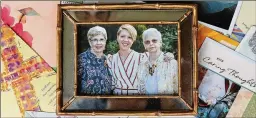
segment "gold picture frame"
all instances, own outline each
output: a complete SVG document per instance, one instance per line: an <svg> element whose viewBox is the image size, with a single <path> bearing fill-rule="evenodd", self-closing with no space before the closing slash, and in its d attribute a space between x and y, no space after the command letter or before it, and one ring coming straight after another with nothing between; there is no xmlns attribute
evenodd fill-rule
<svg viewBox="0 0 256 118"><path fill-rule="evenodd" d="M57 115L93 115L91 116L99 115L111 116L116 115L126 115L130 116L135 115L151 116L182 115L197 115L198 94L196 84L197 86L197 44L196 40L197 34L197 5L193 4L172 4L168 3L156 4L147 4L141 3L137 4L98 4L76 5L58 5L57 32L57 75ZM126 24L124 23L133 24L159 24L163 25L168 24L172 24L177 25L178 41L178 58L179 92L177 96L166 96L168 95L160 96L121 96L109 95L87 96L78 96L77 93L77 44L78 28L80 25L115 24ZM72 108L71 106L77 102L84 99L87 100L97 100L102 99L106 100L108 105L113 106L109 109L93 110ZM143 106L149 98L152 99L157 99L162 102L166 102L166 105L157 110L149 110L139 106L134 108L130 107L131 108L126 108L129 103L139 104ZM104 18L105 16L101 14L99 19L90 19L91 16L87 16L83 12L86 11L92 12L97 11L102 11L110 13L111 17L107 19ZM117 16L122 13L131 14L137 14L137 18L128 17L125 15ZM151 12L151 15L147 14Z"/></svg>

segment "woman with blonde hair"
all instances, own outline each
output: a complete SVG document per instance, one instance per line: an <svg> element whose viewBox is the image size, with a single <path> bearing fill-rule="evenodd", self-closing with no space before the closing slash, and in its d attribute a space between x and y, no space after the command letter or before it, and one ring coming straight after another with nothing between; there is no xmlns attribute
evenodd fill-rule
<svg viewBox="0 0 256 118"><path fill-rule="evenodd" d="M137 88L137 68L140 62L142 57L141 54L131 49L131 47L137 36L137 32L135 28L131 25L127 24L125 24L119 27L117 34L117 40L119 47L119 51L115 54L111 56L108 57L108 64L111 69L114 80L113 82L114 94L119 95L129 95L136 94L138 93Z"/></svg>
<svg viewBox="0 0 256 118"><path fill-rule="evenodd" d="M111 56L112 55L109 55L107 61L108 61L108 65L111 69L111 70L114 80L112 80L113 84L112 83L113 94L120 95L137 95L138 93L138 83L137 79L138 77L137 73L138 71L138 67L140 63L147 59L147 54L145 53L139 53L131 49L132 44L134 43L137 37L137 32L135 28L131 25L127 24L123 24L125 25L121 25L117 32L117 40L119 47L119 51L115 54ZM163 58L168 58L172 56L168 55ZM166 53L169 54L171 53Z"/></svg>

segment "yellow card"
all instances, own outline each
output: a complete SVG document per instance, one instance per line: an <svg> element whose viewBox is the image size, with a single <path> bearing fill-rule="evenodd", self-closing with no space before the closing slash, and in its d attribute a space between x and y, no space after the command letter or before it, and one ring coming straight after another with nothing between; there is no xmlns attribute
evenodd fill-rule
<svg viewBox="0 0 256 118"><path fill-rule="evenodd" d="M56 73L36 52L32 49L7 25L3 25L1 28L1 35L2 33L1 42L1 102L1 108L2 108L1 112L2 116L9 117L24 117L25 111L43 111L54 112L56 104Z"/></svg>

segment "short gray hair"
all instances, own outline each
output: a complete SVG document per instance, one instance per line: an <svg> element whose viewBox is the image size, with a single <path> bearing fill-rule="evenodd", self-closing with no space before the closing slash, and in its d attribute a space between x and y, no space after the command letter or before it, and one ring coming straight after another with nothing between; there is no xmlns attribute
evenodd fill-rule
<svg viewBox="0 0 256 118"><path fill-rule="evenodd" d="M107 33L105 29L105 28L99 26L95 26L91 28L90 28L87 34L88 41L89 40L90 40L94 37L98 35L103 35L103 36L107 41Z"/></svg>
<svg viewBox="0 0 256 118"><path fill-rule="evenodd" d="M142 39L144 40L151 36L155 38L158 38L156 39L162 41L162 36L160 32L155 28L150 28L146 30L145 30L142 35Z"/></svg>

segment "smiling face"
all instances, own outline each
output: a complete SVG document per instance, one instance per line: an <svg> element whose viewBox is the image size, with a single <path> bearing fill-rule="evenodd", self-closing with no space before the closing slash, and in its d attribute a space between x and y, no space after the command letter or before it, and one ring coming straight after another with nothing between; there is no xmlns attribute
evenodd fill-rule
<svg viewBox="0 0 256 118"><path fill-rule="evenodd" d="M129 50L131 47L134 41L133 41L132 37L128 31L124 29L120 31L117 36L117 40L119 45L119 49L125 51Z"/></svg>
<svg viewBox="0 0 256 118"><path fill-rule="evenodd" d="M150 36L145 39L143 41L144 46L146 50L150 53L155 53L159 51L161 51L161 47L162 43L161 40L160 40L155 37Z"/></svg>
<svg viewBox="0 0 256 118"><path fill-rule="evenodd" d="M91 51L96 54L103 53L104 49L105 51L106 40L103 35L99 34L100 35L97 35L93 37L89 40L89 44L90 44L92 50Z"/></svg>

